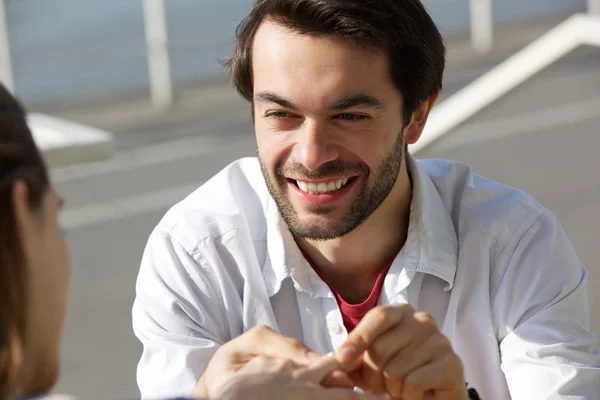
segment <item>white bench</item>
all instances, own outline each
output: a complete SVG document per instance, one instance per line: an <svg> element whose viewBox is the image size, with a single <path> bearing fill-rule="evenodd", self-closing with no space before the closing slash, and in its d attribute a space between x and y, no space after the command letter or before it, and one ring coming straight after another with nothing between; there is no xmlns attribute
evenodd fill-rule
<svg viewBox="0 0 600 400"><path fill-rule="evenodd" d="M113 155L115 150L113 134L95 128L43 114L31 113L28 117L28 123L36 143L42 152L50 168L65 167L70 165L100 161L108 159Z"/></svg>

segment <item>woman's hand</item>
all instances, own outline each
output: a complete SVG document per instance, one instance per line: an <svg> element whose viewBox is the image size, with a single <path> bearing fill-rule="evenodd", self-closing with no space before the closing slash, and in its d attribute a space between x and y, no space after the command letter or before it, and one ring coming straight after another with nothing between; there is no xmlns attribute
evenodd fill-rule
<svg viewBox="0 0 600 400"><path fill-rule="evenodd" d="M292 361L261 356L257 356L251 360L234 375L216 394L214 399L223 400L262 400L266 399L305 400L374 400L387 399L387 396L357 393L352 388L328 388L323 385L324 381L336 371L340 371L340 366L334 358L325 356L308 367L297 364Z"/></svg>

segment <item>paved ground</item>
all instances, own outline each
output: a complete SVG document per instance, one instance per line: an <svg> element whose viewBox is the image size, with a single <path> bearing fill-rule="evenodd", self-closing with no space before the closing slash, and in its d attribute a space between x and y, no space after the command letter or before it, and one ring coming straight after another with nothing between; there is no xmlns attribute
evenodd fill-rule
<svg viewBox="0 0 600 400"><path fill-rule="evenodd" d="M75 266L75 278L64 349L64 376L58 389L90 400L136 396L135 373L140 347L131 330L130 311L134 295L134 283L142 250L149 232L168 208L228 163L239 157L255 155L255 148L248 108L226 86L217 83L211 88L181 90L177 107L165 116L149 112L144 100L133 100L125 106L104 105L100 108L73 108L56 114L117 132L118 154L110 162L53 172L57 187L66 198L67 207L63 216ZM423 152L417 157L444 157L468 163L479 173L528 191L558 215L584 263L590 270L590 296L595 331L600 332L600 266L596 252L600 238L600 158L597 153L600 143L600 49L582 49L549 69ZM530 25L507 31L500 37L501 43L491 56L476 58L462 41L452 42L445 96L457 90L548 27Z"/></svg>

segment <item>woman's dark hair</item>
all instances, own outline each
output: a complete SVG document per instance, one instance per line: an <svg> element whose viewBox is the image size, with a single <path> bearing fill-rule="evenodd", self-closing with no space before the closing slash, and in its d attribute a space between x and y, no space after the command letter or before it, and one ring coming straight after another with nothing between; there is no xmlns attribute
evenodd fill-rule
<svg viewBox="0 0 600 400"><path fill-rule="evenodd" d="M28 184L29 194L29 206L33 209L38 209L49 186L49 180L46 166L27 125L24 109L5 87L0 84L0 400L8 399L15 395L17 380L21 366L23 346L26 339L27 291L27 273L24 254L15 217L13 199L13 186L18 179Z"/></svg>
<svg viewBox="0 0 600 400"><path fill-rule="evenodd" d="M237 45L233 57L223 64L231 69L234 86L242 97L251 102L253 98L252 49L254 37L259 27L264 21L269 20L304 35L340 37L361 48L384 52L389 57L389 68L394 83L403 96L404 106L404 116L407 120L420 104L441 89L445 63L446 51L441 34L420 0L258 0L249 15L241 22L236 31Z"/></svg>

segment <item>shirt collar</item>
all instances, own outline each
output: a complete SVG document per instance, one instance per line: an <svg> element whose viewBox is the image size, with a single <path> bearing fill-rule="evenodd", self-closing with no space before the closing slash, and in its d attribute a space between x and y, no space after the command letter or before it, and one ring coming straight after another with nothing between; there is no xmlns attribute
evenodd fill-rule
<svg viewBox="0 0 600 400"><path fill-rule="evenodd" d="M432 180L426 172L419 166L419 162L407 153L407 164L413 181L413 195L411 206L408 237L412 239L412 243L418 246L418 253L416 264L416 271L434 275L447 282L446 291L453 288L458 262L458 241L455 228L449 212Z"/></svg>
<svg viewBox="0 0 600 400"><path fill-rule="evenodd" d="M404 289L395 287L401 282L400 275L406 274L413 275L418 272L434 275L447 282L445 290L452 290L456 273L458 253L458 241L451 217L431 179L414 158L407 153L407 164L412 177L413 187L407 242L392 264L389 274L396 275L395 279L386 280L385 288L388 293ZM267 228L267 255L263 270L263 277L270 298L277 293L286 279L291 278L296 286L307 292L312 294L311 279L311 272L314 273L298 247L291 233L282 219L273 198L269 198L266 206Z"/></svg>

